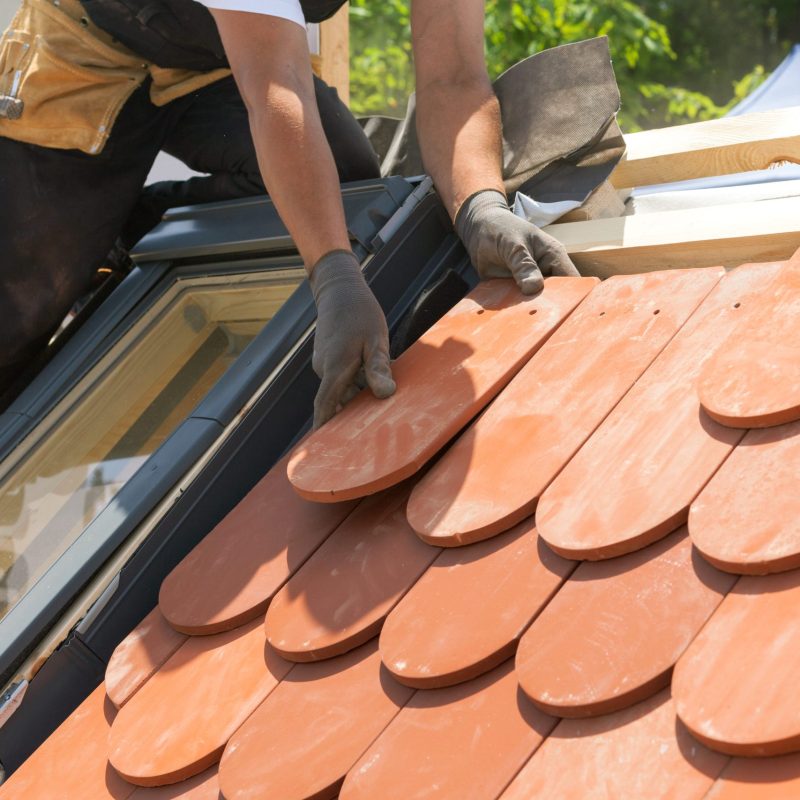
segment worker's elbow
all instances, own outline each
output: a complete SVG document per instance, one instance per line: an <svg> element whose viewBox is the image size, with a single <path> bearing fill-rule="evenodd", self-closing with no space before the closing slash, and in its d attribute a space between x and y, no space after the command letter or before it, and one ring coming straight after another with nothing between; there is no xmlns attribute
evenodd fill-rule
<svg viewBox="0 0 800 800"><path fill-rule="evenodd" d="M279 68L254 68L234 70L242 98L251 119L256 118L263 114L278 114L302 111L305 106L314 102L313 82L309 76L302 75L298 70L290 66L283 66Z"/></svg>

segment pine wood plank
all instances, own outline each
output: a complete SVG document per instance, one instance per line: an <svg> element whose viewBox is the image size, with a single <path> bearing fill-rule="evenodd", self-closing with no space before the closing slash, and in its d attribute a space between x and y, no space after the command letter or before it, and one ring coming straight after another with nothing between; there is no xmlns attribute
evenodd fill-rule
<svg viewBox="0 0 800 800"><path fill-rule="evenodd" d="M765 169L775 162L786 161L800 162L800 108L790 108L762 112L630 134L625 139L627 149L626 154L611 176L611 182L617 189Z"/></svg>
<svg viewBox="0 0 800 800"><path fill-rule="evenodd" d="M747 263L788 260L800 244L800 197L705 208L664 212L550 225L544 229L563 243L581 274L604 278L614 274L628 274L659 269L670 269L721 265L731 267Z"/></svg>

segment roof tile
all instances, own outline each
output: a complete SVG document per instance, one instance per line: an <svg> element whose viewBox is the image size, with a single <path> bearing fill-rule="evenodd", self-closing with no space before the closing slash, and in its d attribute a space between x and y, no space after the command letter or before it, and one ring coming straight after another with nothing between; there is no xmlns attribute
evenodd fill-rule
<svg viewBox="0 0 800 800"><path fill-rule="evenodd" d="M421 688L438 688L471 679L497 666L513 654L520 636L575 567L575 563L560 558L539 540L531 518L491 540L464 547L445 550L389 615L381 633L380 646L384 664L401 683Z"/></svg>
<svg viewBox="0 0 800 800"><path fill-rule="evenodd" d="M731 759L705 800L792 800L800 795L800 755L794 754L770 758L735 758Z"/></svg>
<svg viewBox="0 0 800 800"><path fill-rule="evenodd" d="M718 269L652 273L613 277L594 289L490 406L416 486L409 502L408 514L411 525L427 542L444 546L470 543L497 534L533 513L537 498L680 328L724 274Z"/></svg>
<svg viewBox="0 0 800 800"><path fill-rule="evenodd" d="M105 676L106 693L117 708L121 708L139 689L162 664L187 640L187 636L176 631L164 618L159 609L155 607L115 649L107 665Z"/></svg>
<svg viewBox="0 0 800 800"><path fill-rule="evenodd" d="M318 800L335 796L347 772L411 697L414 691L395 683L381 665L375 640L345 655L318 663L296 665L276 689L232 737L223 755L220 767L220 782L226 800L273 797L282 800Z"/></svg>
<svg viewBox="0 0 800 800"><path fill-rule="evenodd" d="M354 508L354 502L323 505L301 499L293 490L286 475L288 456L276 464L251 491L183 560L162 583L158 602L163 614L175 629L192 634L209 634L231 629L263 614L274 594Z"/></svg>
<svg viewBox="0 0 800 800"><path fill-rule="evenodd" d="M135 787L125 782L107 763L109 731L116 710L100 685L51 736L0 788L0 799L5 800L54 800L58 798L88 800L128 800Z"/></svg>
<svg viewBox="0 0 800 800"><path fill-rule="evenodd" d="M376 800L406 800L433 796L477 800L497 797L556 723L555 719L542 714L520 694L511 660L488 673L458 686L417 692L348 774L340 795L341 800Z"/></svg>
<svg viewBox="0 0 800 800"><path fill-rule="evenodd" d="M606 716L587 720L565 720L560 723L502 796L500 800L530 800L534 798L555 798L566 800L701 800L725 764L726 758L694 742L676 718L667 689L638 704Z"/></svg>
<svg viewBox="0 0 800 800"><path fill-rule="evenodd" d="M153 788L146 788L138 787L129 800L219 800L220 796L217 766L214 766L194 777L173 785Z"/></svg>
<svg viewBox="0 0 800 800"><path fill-rule="evenodd" d="M689 506L743 435L711 420L701 413L694 385L702 366L714 352L714 345L736 326L740 312L760 293L765 282L780 268L775 264L743 266L725 276L652 365L543 494L536 515L540 535L554 549L566 557L596 559L617 556L650 544L686 522Z"/></svg>
<svg viewBox="0 0 800 800"><path fill-rule="evenodd" d="M703 370L698 385L699 396L702 404L711 417L724 424L739 428L772 426L800 419L800 279L800 254L795 254L794 258L785 264L769 285L764 287L733 333Z"/></svg>
<svg viewBox="0 0 800 800"><path fill-rule="evenodd" d="M800 567L800 494L797 490L797 479L800 472L800 421L779 427L748 432L727 460L692 505L689 515L689 529L694 543L706 559L721 569L747 574L765 574Z"/></svg>
<svg viewBox="0 0 800 800"><path fill-rule="evenodd" d="M270 645L284 657L294 661L312 661L339 655L366 642L378 633L387 614L433 561L440 551L423 543L415 536L406 519L405 510L410 486L404 484L384 493L364 500L350 516L275 597L266 614L265 627Z"/></svg>
<svg viewBox="0 0 800 800"><path fill-rule="evenodd" d="M717 750L734 755L754 756L777 755L800 750L800 704L794 702L800 670L800 626L797 621L800 604L800 570L763 577L742 577L679 661L673 679L673 689L678 715L695 737Z"/></svg>
<svg viewBox="0 0 800 800"><path fill-rule="evenodd" d="M290 665L267 647L261 620L256 620L234 631L203 637L191 637L148 681L120 711L112 725L109 747L109 760L116 770L131 783L144 786L155 786L174 783L196 775L217 762L229 738L289 670Z"/></svg>
<svg viewBox="0 0 800 800"><path fill-rule="evenodd" d="M396 484L414 474L502 389L553 331L598 282L590 278L548 278L543 292L534 297L524 297L510 280L492 280L480 284L393 363L393 373L398 387L395 395L378 403L366 392L355 398L346 408L296 449L289 463L289 478L302 497L323 502L361 497Z"/></svg>
<svg viewBox="0 0 800 800"><path fill-rule="evenodd" d="M543 710L562 717L583 717L604 714L624 708L652 695L669 683L672 667L736 581L735 577L715 570L694 552L685 528L644 549L615 559L581 565L521 639L515 664L522 689Z"/></svg>

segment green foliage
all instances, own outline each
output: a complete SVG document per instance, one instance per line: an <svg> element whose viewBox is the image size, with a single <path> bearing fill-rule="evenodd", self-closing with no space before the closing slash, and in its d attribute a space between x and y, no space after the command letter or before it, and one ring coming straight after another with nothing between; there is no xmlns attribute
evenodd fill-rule
<svg viewBox="0 0 800 800"><path fill-rule="evenodd" d="M607 34L623 102L620 121L626 131L718 117L755 88L784 56L792 40L800 37L800 14L794 0L593 0L486 0L486 59L492 79L519 60L546 48ZM410 33L410 0L351 0L351 103L355 113L402 115L414 85Z"/></svg>

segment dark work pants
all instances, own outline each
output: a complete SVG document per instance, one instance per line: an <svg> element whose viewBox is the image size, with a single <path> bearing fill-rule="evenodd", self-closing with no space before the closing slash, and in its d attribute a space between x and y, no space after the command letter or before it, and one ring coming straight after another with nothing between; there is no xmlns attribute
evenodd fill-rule
<svg viewBox="0 0 800 800"><path fill-rule="evenodd" d="M84 294L118 238L129 248L158 222L165 210L172 207L241 197L264 193L248 122L247 112L232 78L227 78L160 108L151 104L147 84L136 91L122 110L104 150L98 155L26 145L0 136L0 395L35 353L42 348L76 300ZM379 176L378 160L356 120L334 92L321 81L316 81L317 99L324 128L343 182ZM160 149L176 157L195 170L210 175L182 181L166 181L142 188L151 167Z"/></svg>

